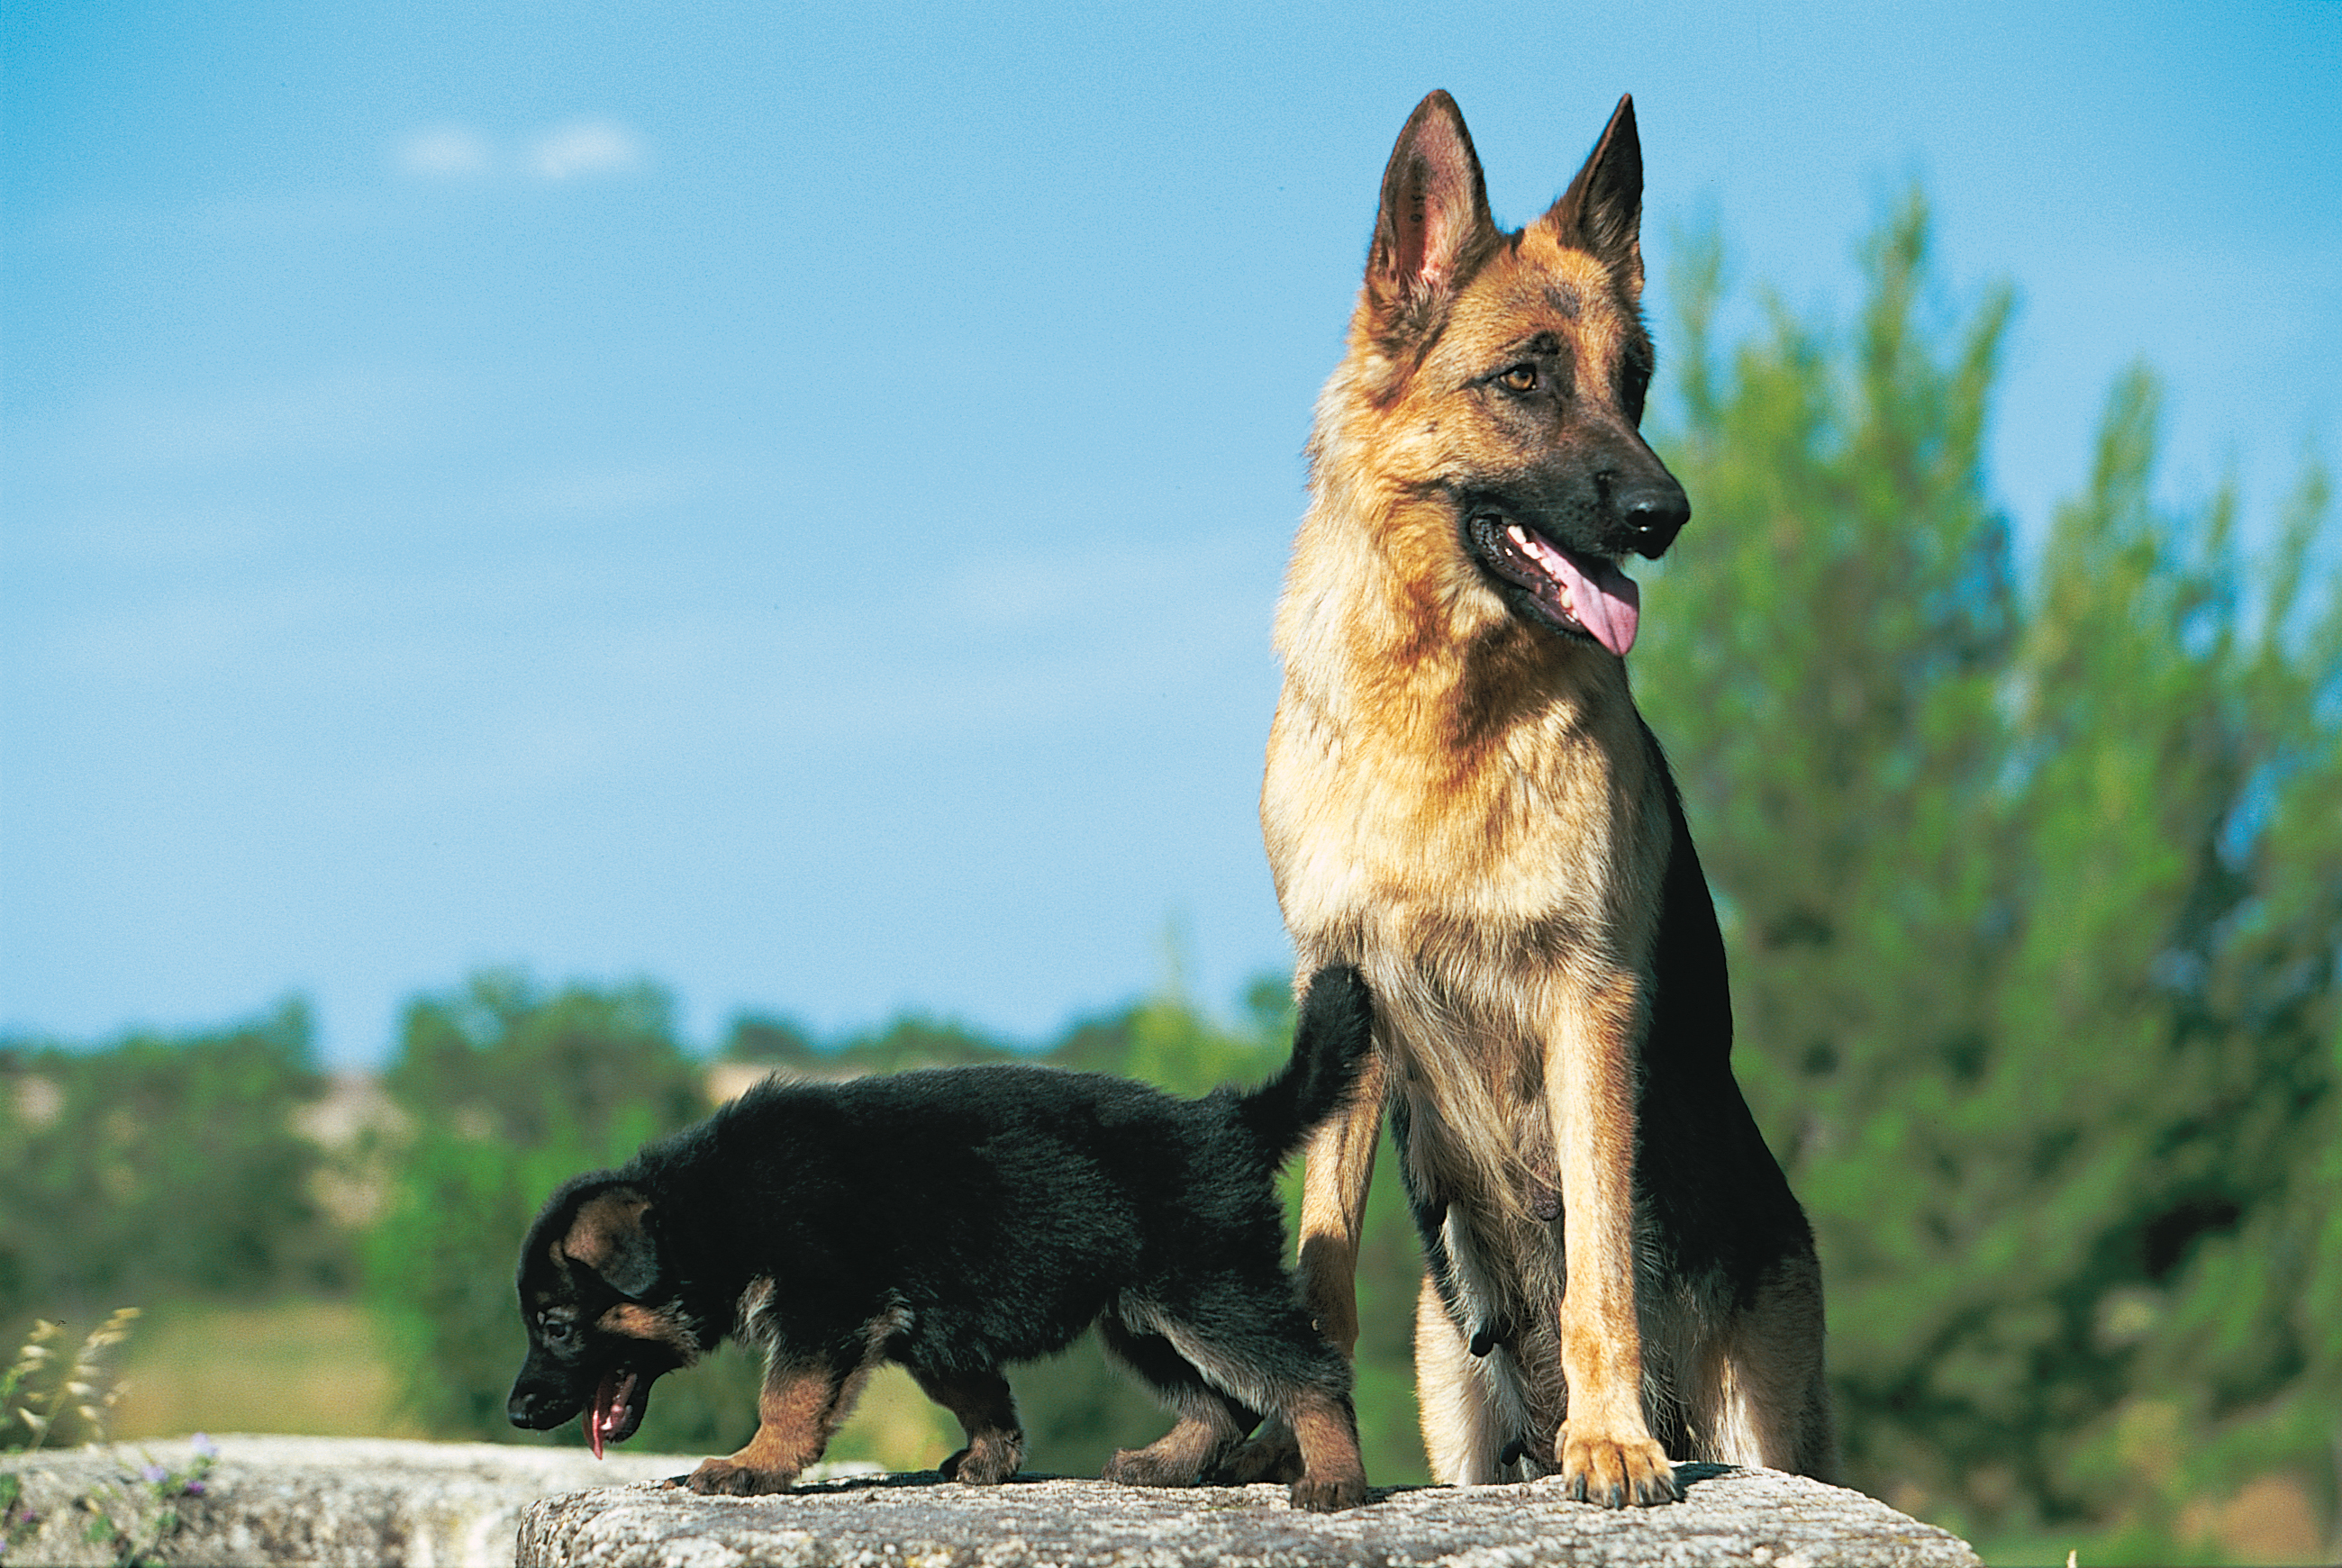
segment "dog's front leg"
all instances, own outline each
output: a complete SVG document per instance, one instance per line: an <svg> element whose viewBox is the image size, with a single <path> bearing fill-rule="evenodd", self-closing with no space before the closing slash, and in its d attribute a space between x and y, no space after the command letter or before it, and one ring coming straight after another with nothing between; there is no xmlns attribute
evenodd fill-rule
<svg viewBox="0 0 2342 1568"><path fill-rule="evenodd" d="M759 1427L748 1443L728 1457L706 1459L686 1483L695 1493L752 1496L786 1490L803 1470L818 1460L866 1380L872 1363L841 1367L828 1361L787 1358L776 1351L768 1363L758 1399Z"/></svg>
<svg viewBox="0 0 2342 1568"><path fill-rule="evenodd" d="M1561 1151L1566 1284L1559 1312L1562 1368L1567 1392L1566 1413L1552 1449L1568 1495L1613 1507L1664 1503L1681 1497L1666 1451L1650 1435L1641 1401L1642 1363L1634 1269L1635 1043L1645 1024L1646 1004L1635 976L1621 974L1561 1000L1546 1036L1545 1090L1551 1125Z"/></svg>
<svg viewBox="0 0 2342 1568"><path fill-rule="evenodd" d="M1297 1265L1306 1303L1319 1332L1347 1359L1353 1355L1359 1331L1356 1294L1356 1272L1384 1104L1386 1075L1380 1053L1366 1059L1347 1107L1315 1129L1306 1148ZM1221 1473L1235 1483L1299 1480L1305 1472L1301 1446L1288 1422L1274 1414L1226 1462Z"/></svg>

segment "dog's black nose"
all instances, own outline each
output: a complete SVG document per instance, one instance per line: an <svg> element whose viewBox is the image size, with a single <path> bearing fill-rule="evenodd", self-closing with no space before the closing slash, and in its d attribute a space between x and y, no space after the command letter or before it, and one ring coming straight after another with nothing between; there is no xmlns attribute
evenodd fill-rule
<svg viewBox="0 0 2342 1568"><path fill-rule="evenodd" d="M1671 478L1664 476L1622 488L1614 494L1613 503L1621 522L1632 532L1636 552L1654 560L1664 553L1688 520L1691 509L1684 491Z"/></svg>

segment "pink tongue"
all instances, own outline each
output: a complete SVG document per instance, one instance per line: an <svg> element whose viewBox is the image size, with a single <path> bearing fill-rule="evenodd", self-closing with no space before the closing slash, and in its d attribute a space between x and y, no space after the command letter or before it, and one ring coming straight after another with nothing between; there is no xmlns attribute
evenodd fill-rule
<svg viewBox="0 0 2342 1568"><path fill-rule="evenodd" d="M586 1425L590 1450L598 1461L604 1457L605 1433L616 1426L623 1400L631 1388L634 1379L632 1373L606 1375L597 1388L592 1409L588 1412Z"/></svg>
<svg viewBox="0 0 2342 1568"><path fill-rule="evenodd" d="M1532 533L1526 540L1530 554L1569 591L1572 615L1606 649L1623 658L1636 639L1639 611L1639 586L1615 565L1599 558L1580 563Z"/></svg>

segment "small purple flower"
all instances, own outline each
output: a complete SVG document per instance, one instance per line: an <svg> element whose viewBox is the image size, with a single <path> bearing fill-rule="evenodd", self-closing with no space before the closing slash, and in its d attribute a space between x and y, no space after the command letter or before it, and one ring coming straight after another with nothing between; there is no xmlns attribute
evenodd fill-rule
<svg viewBox="0 0 2342 1568"><path fill-rule="evenodd" d="M190 1441L190 1446L196 1456L205 1459L213 1459L217 1457L219 1451L217 1443L204 1432L195 1433Z"/></svg>
<svg viewBox="0 0 2342 1568"><path fill-rule="evenodd" d="M184 1486L182 1490L184 1495L197 1497L205 1495L205 1484L201 1480L190 1479Z"/></svg>

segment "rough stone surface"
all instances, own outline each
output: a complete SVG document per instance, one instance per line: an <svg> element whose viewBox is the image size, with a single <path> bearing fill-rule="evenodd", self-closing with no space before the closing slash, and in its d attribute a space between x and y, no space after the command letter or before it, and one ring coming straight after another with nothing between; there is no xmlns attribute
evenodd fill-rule
<svg viewBox="0 0 2342 1568"><path fill-rule="evenodd" d="M219 1453L197 1496L170 1495L140 1476L149 1464L183 1477L196 1457L184 1439L0 1456L0 1477L15 1474L34 1522L5 1533L0 1564L114 1564L128 1546L154 1563L225 1565L408 1565L412 1568L511 1564L522 1510L549 1494L688 1473L698 1456L618 1455L598 1464L582 1449L415 1442L228 1435L216 1438Z"/></svg>
<svg viewBox="0 0 2342 1568"><path fill-rule="evenodd" d="M1522 1486L1379 1489L1370 1507L1326 1516L1292 1510L1281 1485L1143 1492L1093 1481L1028 1480L990 1489L956 1486L930 1474L845 1478L762 1499L716 1498L645 1484L545 1500L525 1511L517 1557L526 1568L1006 1568L1090 1564L1124 1568L1288 1564L1346 1568L1523 1568L1550 1563L1879 1568L1974 1568L1979 1560L1963 1542L1859 1493L1780 1473L1693 1463L1676 1472L1691 1483L1681 1504L1617 1512L1565 1500L1554 1480Z"/></svg>

